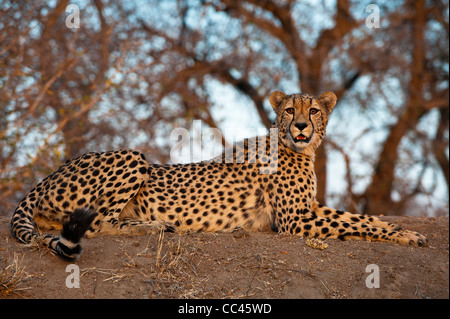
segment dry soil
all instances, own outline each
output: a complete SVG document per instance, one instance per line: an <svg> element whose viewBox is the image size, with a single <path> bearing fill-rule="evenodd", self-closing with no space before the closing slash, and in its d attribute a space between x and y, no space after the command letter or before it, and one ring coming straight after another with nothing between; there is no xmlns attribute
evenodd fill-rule
<svg viewBox="0 0 450 319"><path fill-rule="evenodd" d="M0 217L0 269L6 269L15 256L23 270L23 282L5 298L187 298L367 298L449 298L449 218L383 217L387 221L398 223L405 228L420 232L429 237L429 245L425 247L415 247L373 242L327 240L328 248L321 250L310 248L301 238L268 232L260 233L237 232L228 234L197 233L193 234L166 233L144 236L106 236L83 240L83 253L79 261L75 263L79 270L79 288L68 288L66 282L72 283L77 272L66 268L69 264L47 251L33 250L15 241L9 234L9 219ZM367 288L367 282L374 283L377 268L379 272L379 288Z"/></svg>

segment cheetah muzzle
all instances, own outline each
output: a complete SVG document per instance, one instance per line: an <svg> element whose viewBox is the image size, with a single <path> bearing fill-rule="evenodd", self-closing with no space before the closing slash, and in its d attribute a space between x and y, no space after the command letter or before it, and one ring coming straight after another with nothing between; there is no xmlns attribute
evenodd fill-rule
<svg viewBox="0 0 450 319"><path fill-rule="evenodd" d="M424 245L428 240L421 234L403 229L396 225L385 222L374 216L354 214L326 207L316 201L316 177L314 171L315 152L324 137L329 117L336 103L336 95L329 91L317 97L306 94L290 95L277 91L272 93L269 100L276 114L276 119L271 131L276 133L275 140L270 133L265 137L257 137L244 140L240 152L236 146L233 158L222 155L210 161L186 164L166 165L149 164L139 151L125 150L85 154L66 163L39 183L19 204L11 218L11 234L23 243L38 242L66 260L76 260L81 254L80 238L106 234L147 234L163 230L227 232L242 228L251 231L275 229L279 232L302 236L309 240L332 238L390 242L400 244ZM62 229L60 236L39 233L34 230L36 225L40 230L53 229Z"/></svg>

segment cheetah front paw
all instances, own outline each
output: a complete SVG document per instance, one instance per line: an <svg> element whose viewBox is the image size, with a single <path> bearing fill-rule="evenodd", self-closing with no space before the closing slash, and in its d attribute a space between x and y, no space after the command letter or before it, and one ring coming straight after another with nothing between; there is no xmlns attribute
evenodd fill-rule
<svg viewBox="0 0 450 319"><path fill-rule="evenodd" d="M399 236L399 241L398 241L400 244L417 246L421 247L423 246L427 246L428 240L425 236L417 232L416 232L403 229L398 232Z"/></svg>

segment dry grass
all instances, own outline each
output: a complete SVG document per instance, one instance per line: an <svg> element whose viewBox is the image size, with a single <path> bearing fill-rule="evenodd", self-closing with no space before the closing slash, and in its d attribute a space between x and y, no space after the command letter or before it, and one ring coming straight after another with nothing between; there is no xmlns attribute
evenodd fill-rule
<svg viewBox="0 0 450 319"><path fill-rule="evenodd" d="M0 270L0 298L4 298L9 295L14 294L18 294L22 291L28 289L19 287L25 280L25 274L24 267L20 266L23 260L23 255L20 261L18 254L14 254L14 256L7 267Z"/></svg>
<svg viewBox="0 0 450 319"><path fill-rule="evenodd" d="M198 255L196 245L189 241L184 232L168 233L161 231L153 234L148 234L148 238L144 242L144 246L137 245L135 240L131 246L125 245L118 256L122 261L121 265L115 263L115 267L107 268L92 267L81 269L81 277L86 277L92 284L91 298L96 298L97 288L107 282L119 283L124 282L124 279L133 281L135 285L144 284L145 296L149 298L196 298L204 292L200 287L204 284L205 279L199 278L197 272ZM136 283L135 278L139 278Z"/></svg>
<svg viewBox="0 0 450 319"><path fill-rule="evenodd" d="M151 236L144 251L137 254L137 256L147 256L151 261L152 266L146 268L142 274L145 279L143 283L150 284L151 290L151 297L176 298L194 298L200 292L197 286L201 283L197 276L195 263L193 260L195 253L195 247L186 244L186 233L180 232L167 236L163 230L159 234Z"/></svg>
<svg viewBox="0 0 450 319"><path fill-rule="evenodd" d="M39 236L36 238L32 238L30 242L29 243L23 242L24 245L32 250L37 251L40 253L40 257L41 256L48 253L52 254L56 254L55 252L46 245L44 243L42 234L39 230Z"/></svg>

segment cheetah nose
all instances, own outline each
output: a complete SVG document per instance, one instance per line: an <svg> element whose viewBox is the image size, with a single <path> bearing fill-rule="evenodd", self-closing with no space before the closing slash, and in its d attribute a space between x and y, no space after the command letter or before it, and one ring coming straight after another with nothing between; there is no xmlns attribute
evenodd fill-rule
<svg viewBox="0 0 450 319"><path fill-rule="evenodd" d="M295 126L297 128L301 131L307 127L309 125L306 123L296 123Z"/></svg>

